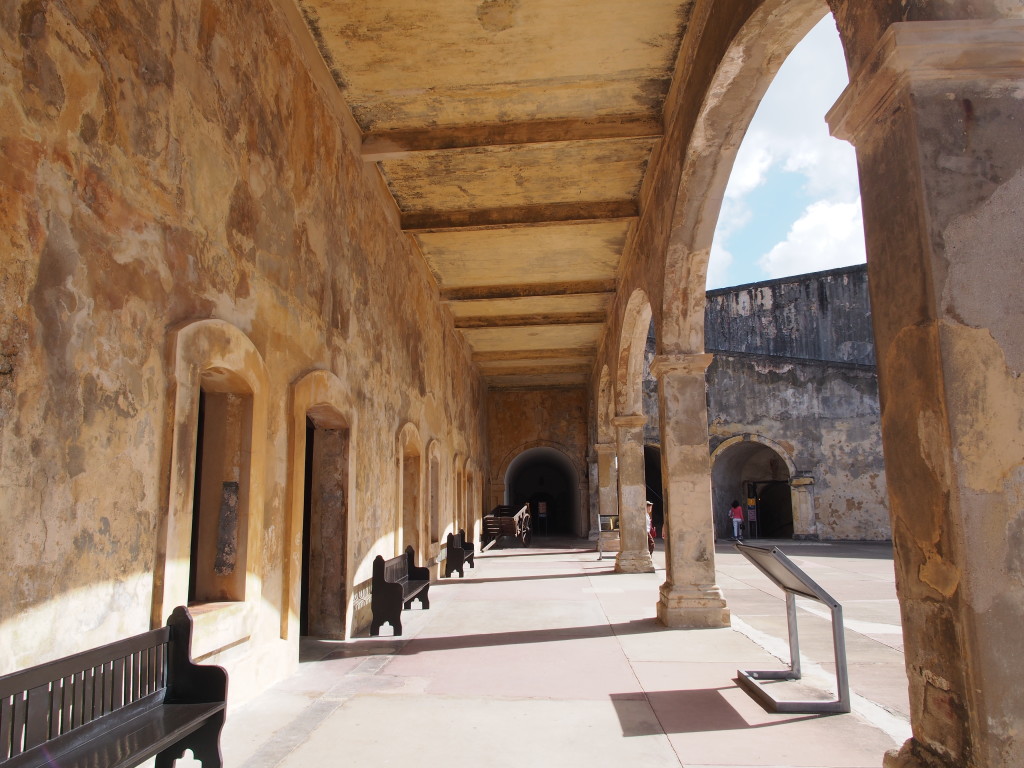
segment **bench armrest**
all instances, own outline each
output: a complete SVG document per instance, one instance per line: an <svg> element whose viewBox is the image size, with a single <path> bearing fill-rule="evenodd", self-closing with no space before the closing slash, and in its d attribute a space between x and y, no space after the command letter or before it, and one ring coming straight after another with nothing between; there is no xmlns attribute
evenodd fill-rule
<svg viewBox="0 0 1024 768"><path fill-rule="evenodd" d="M168 702L226 702L227 694L227 672L220 666L195 664L191 657L191 648L193 621L185 606L177 606L168 620L170 632L167 696Z"/></svg>

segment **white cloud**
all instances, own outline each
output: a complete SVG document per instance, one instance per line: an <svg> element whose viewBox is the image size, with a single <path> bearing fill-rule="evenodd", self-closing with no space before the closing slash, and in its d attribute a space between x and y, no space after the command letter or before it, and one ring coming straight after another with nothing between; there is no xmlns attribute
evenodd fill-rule
<svg viewBox="0 0 1024 768"><path fill-rule="evenodd" d="M787 239L773 246L770 240L759 245L766 252L757 263L774 278L864 261L864 252L855 151L849 144L830 137L824 117L848 83L845 62L832 15L827 15L802 41L783 64L750 125L739 150L727 188L714 239L709 272L709 287L712 275L725 275L730 263L753 264L756 255L734 243L735 254L730 253L730 237L744 228L753 217L746 197L775 174L784 171L802 175L804 193L815 201L801 211L807 198L793 200L792 223ZM737 275L739 282L764 279L764 275ZM730 261L722 267L715 263L725 253Z"/></svg>
<svg viewBox="0 0 1024 768"><path fill-rule="evenodd" d="M729 270L733 260L733 255L722 247L720 239L716 239L713 243L709 260L706 286L708 290L729 286Z"/></svg>
<svg viewBox="0 0 1024 768"><path fill-rule="evenodd" d="M774 159L767 146L767 142L754 140L748 135L738 150L725 194L726 200L739 200L764 183L768 171L773 164Z"/></svg>
<svg viewBox="0 0 1024 768"><path fill-rule="evenodd" d="M853 202L831 202L822 200L811 204L800 218L794 222L785 240L777 244L759 260L759 264L770 277L781 277L851 265L864 262L865 258L861 205L859 197Z"/></svg>

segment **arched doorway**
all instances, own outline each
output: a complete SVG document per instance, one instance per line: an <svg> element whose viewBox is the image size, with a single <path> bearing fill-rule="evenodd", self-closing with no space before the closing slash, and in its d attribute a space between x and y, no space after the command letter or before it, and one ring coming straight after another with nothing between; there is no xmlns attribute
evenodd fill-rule
<svg viewBox="0 0 1024 768"><path fill-rule="evenodd" d="M727 518L727 511L732 500L738 500L745 507L748 520L746 529L748 538L792 538L794 533L792 493L790 483L793 473L791 464L782 453L766 441L745 436L721 444L713 456L712 476L714 516L719 537L726 537L732 534Z"/></svg>
<svg viewBox="0 0 1024 768"><path fill-rule="evenodd" d="M506 503L517 508L524 504L529 504L533 523L534 536L556 535L573 536L578 535L579 501L579 482L576 470L566 456L558 450L548 447L536 447L523 452L509 464L505 477Z"/></svg>

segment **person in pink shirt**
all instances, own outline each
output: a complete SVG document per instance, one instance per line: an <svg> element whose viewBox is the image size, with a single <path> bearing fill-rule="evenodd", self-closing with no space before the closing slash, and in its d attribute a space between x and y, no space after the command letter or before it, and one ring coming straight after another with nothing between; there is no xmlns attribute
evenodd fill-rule
<svg viewBox="0 0 1024 768"><path fill-rule="evenodd" d="M733 500L729 511L729 515L733 526L733 539L742 539L742 525L744 520L743 509L738 500Z"/></svg>

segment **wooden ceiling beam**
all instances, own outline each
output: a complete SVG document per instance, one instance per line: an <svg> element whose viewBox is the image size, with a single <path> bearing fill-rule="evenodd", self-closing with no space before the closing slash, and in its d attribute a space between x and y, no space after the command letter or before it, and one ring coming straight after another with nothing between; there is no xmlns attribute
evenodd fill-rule
<svg viewBox="0 0 1024 768"><path fill-rule="evenodd" d="M442 290L441 295L442 300L448 302L551 296L564 296L580 294L614 294L617 284L616 279L570 282L548 283L532 283L524 282L512 285L469 286Z"/></svg>
<svg viewBox="0 0 1024 768"><path fill-rule="evenodd" d="M580 222L636 219L639 215L639 205L634 199L621 201L571 202L506 207L490 209L477 209L450 211L428 211L404 212L401 216L401 226L404 231L411 234L446 232L470 229L502 229L511 227L558 223L565 224Z"/></svg>
<svg viewBox="0 0 1024 768"><path fill-rule="evenodd" d="M513 376L565 374L589 374L591 366L583 363L576 365L552 365L546 366L539 364L524 364L520 366L495 368L489 367L484 364L480 365L480 374L489 378L497 378Z"/></svg>
<svg viewBox="0 0 1024 768"><path fill-rule="evenodd" d="M597 116L585 119L577 118L422 129L399 130L367 134L362 141L361 152L364 162L375 162L401 159L413 153L559 142L570 142L611 139L656 138L663 136L664 132L660 116L649 114Z"/></svg>
<svg viewBox="0 0 1024 768"><path fill-rule="evenodd" d="M472 353L472 360L477 363L517 360L524 361L563 358L585 360L592 362L597 350L591 346L586 347L530 350L476 352Z"/></svg>
<svg viewBox="0 0 1024 768"><path fill-rule="evenodd" d="M505 315L462 317L455 318L455 327L460 329L477 328L487 328L521 326L543 326L569 324L604 324L608 315L604 312L580 312L578 313L541 313L530 315Z"/></svg>

